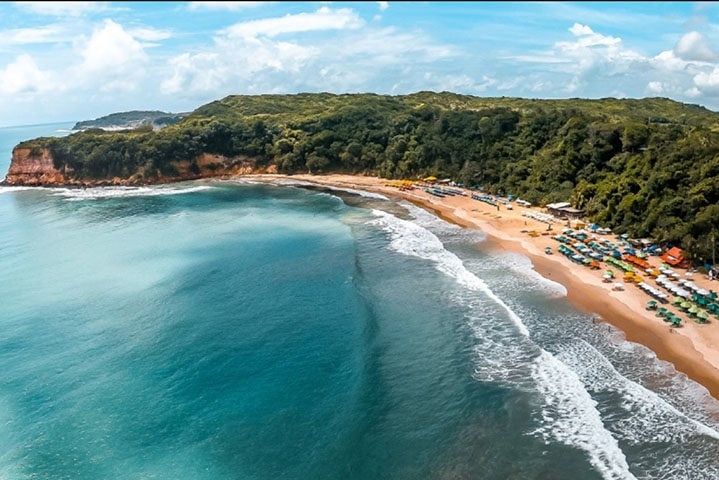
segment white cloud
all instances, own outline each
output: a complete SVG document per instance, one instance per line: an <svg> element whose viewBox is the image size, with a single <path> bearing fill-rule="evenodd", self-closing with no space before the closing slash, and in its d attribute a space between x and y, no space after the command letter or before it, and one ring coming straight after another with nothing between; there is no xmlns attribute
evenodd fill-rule
<svg viewBox="0 0 719 480"><path fill-rule="evenodd" d="M424 74L423 79L427 86L426 89L437 91L449 91L454 92L461 91L479 93L487 91L488 89L497 85L497 81L487 76L482 76L480 81L478 81L470 75L465 74L449 75L428 72Z"/></svg>
<svg viewBox="0 0 719 480"><path fill-rule="evenodd" d="M250 38L259 36L274 37L282 34L328 30L358 29L364 25L364 21L351 9L345 9L332 10L327 7L322 7L314 13L286 14L286 16L245 22L234 25L226 29L223 33L231 38L235 37Z"/></svg>
<svg viewBox="0 0 719 480"><path fill-rule="evenodd" d="M13 62L8 64L6 68L0 70L0 92L7 94L17 94L36 93L46 91L52 87L52 83L48 75L40 70L31 57L25 54L20 56Z"/></svg>
<svg viewBox="0 0 719 480"><path fill-rule="evenodd" d="M620 47L621 39L616 37L606 36L596 33L589 27L576 23L568 30L578 39L574 42L560 42L556 44L557 48L567 51L578 51L594 47L606 47L610 49L616 49Z"/></svg>
<svg viewBox="0 0 719 480"><path fill-rule="evenodd" d="M384 67L391 64L418 64L447 59L459 55L458 49L448 46L435 44L424 35L420 33L403 32L391 27L379 29L365 29L339 42L335 42L325 48L325 53L330 54L334 60L339 61L346 59L348 66L361 62L370 65L375 65Z"/></svg>
<svg viewBox="0 0 719 480"><path fill-rule="evenodd" d="M690 65L688 62L676 56L673 50L667 50L660 53L651 59L650 60L653 67L661 71L670 72L678 72L686 70Z"/></svg>
<svg viewBox="0 0 719 480"><path fill-rule="evenodd" d="M134 84L133 81L142 77L145 65L148 59L142 45L120 25L110 20L105 20L101 27L95 29L90 39L85 42L81 49L82 62L73 72L79 85L98 84L105 90L113 88L119 88L123 90L131 89Z"/></svg>
<svg viewBox="0 0 719 480"><path fill-rule="evenodd" d="M401 83L410 90L419 89L426 69L432 62L451 58L460 54L456 49L434 43L422 33L403 32L393 28L380 29L369 27L352 10L342 9L334 11L324 7L315 12L241 23L216 34L214 47L205 52L187 52L172 59L170 63L171 72L161 86L163 94L172 95L208 95L218 91L228 94L240 91L250 92L335 91L367 91L367 85L389 78L402 78ZM453 85L470 85L469 75L455 72L446 76L444 81L436 81L436 86L446 90ZM320 30L336 30L329 41L327 36L304 35L287 41L276 38L282 33L316 32Z"/></svg>
<svg viewBox="0 0 719 480"><path fill-rule="evenodd" d="M590 27L576 23L574 23L572 27L568 30L576 36L588 36L595 35L593 31Z"/></svg>
<svg viewBox="0 0 719 480"><path fill-rule="evenodd" d="M67 28L57 25L42 26L44 27L29 28L13 29L0 32L0 45L23 45L47 43L51 43L66 40L68 36Z"/></svg>
<svg viewBox="0 0 719 480"><path fill-rule="evenodd" d="M691 87L693 88L688 89L683 92L687 97L692 98L697 98L701 96L702 92L698 89L695 87Z"/></svg>
<svg viewBox="0 0 719 480"><path fill-rule="evenodd" d="M172 37L172 33L167 30L154 29L146 28L136 28L127 30L128 34L137 39L143 41L151 42L155 42L167 39Z"/></svg>
<svg viewBox="0 0 719 480"><path fill-rule="evenodd" d="M719 67L714 67L712 71L699 73L693 77L695 86L702 92L714 95L719 94Z"/></svg>
<svg viewBox="0 0 719 480"><path fill-rule="evenodd" d="M661 94L664 90L662 82L656 81L652 81L647 84L647 91L651 93L652 94Z"/></svg>
<svg viewBox="0 0 719 480"><path fill-rule="evenodd" d="M172 73L169 79L162 82L161 89L164 94L209 94L215 91L230 88L237 88L238 82L245 83L254 81L259 74L280 73L279 78L286 78L288 73L297 75L311 58L320 53L313 47L305 47L289 42L275 42L268 39L221 39L216 39L217 47L216 51L193 54L185 53L170 60Z"/></svg>
<svg viewBox="0 0 719 480"><path fill-rule="evenodd" d="M377 2L380 10L383 11L389 8L389 2L387 1L379 1Z"/></svg>
<svg viewBox="0 0 719 480"><path fill-rule="evenodd" d="M572 42L557 42L554 46L553 53L555 57L562 59L569 64L561 68L568 68L576 75L592 75L596 74L609 75L628 72L638 64L645 62L645 58L638 53L623 46L621 38L603 35L595 32L588 26L575 23L569 30L577 38Z"/></svg>
<svg viewBox="0 0 719 480"><path fill-rule="evenodd" d="M172 76L161 83L161 90L163 94L172 95L187 90L207 92L218 86L212 77L222 72L217 69L220 62L217 61L218 54L200 54L192 55L186 53L169 60L173 71Z"/></svg>
<svg viewBox="0 0 719 480"><path fill-rule="evenodd" d="M561 64L570 62L570 60L565 58L561 58L557 56L553 53L536 53L538 54L526 55L518 55L503 57L503 59L507 60L511 60L528 63L551 64Z"/></svg>
<svg viewBox="0 0 719 480"><path fill-rule="evenodd" d="M191 10L204 10L237 11L250 8L255 8L272 3L274 2L248 1L229 1L225 2L219 1L215 2L211 1L197 1L193 2L189 2L188 8Z"/></svg>
<svg viewBox="0 0 719 480"><path fill-rule="evenodd" d="M17 6L34 14L63 17L78 17L88 13L100 12L108 9L106 2L91 2L73 1L65 2L61 1L55 2L42 1L34 2L30 1L28 2L12 2Z"/></svg>
<svg viewBox="0 0 719 480"><path fill-rule="evenodd" d="M122 69L128 64L146 59L142 46L120 25L110 20L106 20L101 28L95 30L82 51L83 62L82 63L83 69L89 72L96 71L111 71Z"/></svg>
<svg viewBox="0 0 719 480"><path fill-rule="evenodd" d="M693 31L686 34L682 37L674 48L674 52L678 58L689 61L712 62L716 60L717 56L711 49L706 38L701 34L695 31Z"/></svg>

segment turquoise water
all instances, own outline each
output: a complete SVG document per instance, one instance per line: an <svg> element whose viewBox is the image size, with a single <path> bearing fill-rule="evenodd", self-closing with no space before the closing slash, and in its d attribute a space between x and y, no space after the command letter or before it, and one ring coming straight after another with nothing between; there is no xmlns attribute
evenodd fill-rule
<svg viewBox="0 0 719 480"><path fill-rule="evenodd" d="M625 341L621 333L569 306L563 287L537 276L525 256L489 252L481 232L455 227L411 205L360 192L324 190L289 181L273 185L244 181L200 181L153 187L90 189L0 188L0 265L3 306L0 316L0 479L525 479L719 479L719 401L642 347ZM0 165L5 173L12 146L22 139L63 132L71 124L0 129Z"/></svg>

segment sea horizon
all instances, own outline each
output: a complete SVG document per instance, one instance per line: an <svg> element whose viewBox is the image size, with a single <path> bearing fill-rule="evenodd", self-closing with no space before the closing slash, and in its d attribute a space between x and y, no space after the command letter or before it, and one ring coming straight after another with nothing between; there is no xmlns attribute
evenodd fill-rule
<svg viewBox="0 0 719 480"><path fill-rule="evenodd" d="M6 302L0 337L0 356L7 373L0 395L0 476L4 478L171 478L175 479L336 478L630 479L634 478L711 479L719 477L719 401L642 345L626 341L622 332L569 304L564 286L536 274L527 256L488 249L484 233L455 226L410 203L366 192L313 186L287 179L270 184L249 179L205 180L144 187L40 188L0 187L0 259ZM11 132L0 129L0 153L7 155L17 141L62 132L61 123ZM0 165L7 172L8 157Z"/></svg>

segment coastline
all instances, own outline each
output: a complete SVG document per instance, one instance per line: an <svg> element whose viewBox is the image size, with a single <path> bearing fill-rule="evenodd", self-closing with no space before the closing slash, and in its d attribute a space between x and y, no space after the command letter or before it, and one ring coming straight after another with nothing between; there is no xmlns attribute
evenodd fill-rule
<svg viewBox="0 0 719 480"><path fill-rule="evenodd" d="M623 291L613 291L612 284L601 281L604 268L595 271L583 266L572 264L561 254L546 255L544 250L548 245L555 251L559 243L548 235L529 236L526 230L543 231L547 225L521 215L525 208L509 210L502 206L499 211L494 207L464 196L435 197L419 189L403 190L386 184L387 180L381 178L338 174L312 175L251 174L247 177L269 181L294 180L322 186L368 191L406 200L437 215L447 221L463 227L482 230L487 236L487 244L490 248L523 254L531 260L534 270L544 277L563 285L567 291L567 300L582 311L599 315L604 321L622 331L628 341L644 345L655 353L658 358L674 365L675 369L706 388L709 394L719 401L719 319L713 318L706 324L698 324L682 313L683 325L679 328L673 328L645 308L651 297L634 285L627 284ZM708 289L717 288L703 275L695 274L691 279L700 287ZM657 266L662 261L655 256L650 262ZM668 309L680 313L677 309L667 304ZM542 211L537 206L529 210ZM684 275L684 269L674 269Z"/></svg>

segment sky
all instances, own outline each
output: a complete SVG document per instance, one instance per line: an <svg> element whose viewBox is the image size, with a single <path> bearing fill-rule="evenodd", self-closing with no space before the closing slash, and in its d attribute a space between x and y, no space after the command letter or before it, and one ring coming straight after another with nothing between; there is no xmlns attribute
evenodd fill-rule
<svg viewBox="0 0 719 480"><path fill-rule="evenodd" d="M158 110L174 113L186 112L227 95L312 92L402 94L424 91L447 91L483 97L562 98L630 98L665 97L719 111L719 3L705 2L227 2L0 2L0 127L86 120L129 110Z"/></svg>

